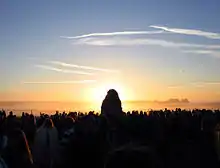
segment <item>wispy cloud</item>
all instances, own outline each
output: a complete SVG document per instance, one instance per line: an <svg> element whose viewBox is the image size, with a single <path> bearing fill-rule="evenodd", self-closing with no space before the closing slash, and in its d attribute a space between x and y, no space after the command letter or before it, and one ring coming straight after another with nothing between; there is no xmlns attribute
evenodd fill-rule
<svg viewBox="0 0 220 168"><path fill-rule="evenodd" d="M107 36L115 36L130 35L137 35L152 34L159 34L165 32L163 31L122 31L118 32L114 32L100 33L93 33L87 34L76 36L60 36L61 38L72 39L76 39L85 38L92 37Z"/></svg>
<svg viewBox="0 0 220 168"><path fill-rule="evenodd" d="M219 58L220 58L220 51L210 50L185 50L182 52L186 53L199 54L207 54L214 57Z"/></svg>
<svg viewBox="0 0 220 168"><path fill-rule="evenodd" d="M181 85L172 85L167 87L169 88L167 89L176 89L183 88L183 86Z"/></svg>
<svg viewBox="0 0 220 168"><path fill-rule="evenodd" d="M157 31L121 31L115 32L99 33L95 33L85 34L77 36L60 36L63 38L69 39L73 39L72 43L75 45L80 45L103 46L159 46L169 48L177 48L182 49L184 53L201 54L206 54L220 59L220 44L200 44L184 42L178 42L161 39L148 38L144 37L130 36L131 35L157 34L161 34L165 32L172 33L182 34L187 35L192 35L204 37L211 39L220 39L220 33L216 33L199 30L192 29L172 28L164 26L152 25L151 24L150 28L161 29ZM113 72L111 70L100 68L70 64L65 63L56 61L51 63L59 65L66 67L70 67L82 69L102 71L109 72Z"/></svg>
<svg viewBox="0 0 220 168"><path fill-rule="evenodd" d="M197 82L191 83L192 85L199 86L212 85L220 85L220 81L216 81L212 82Z"/></svg>
<svg viewBox="0 0 220 168"><path fill-rule="evenodd" d="M54 71L64 73L71 73L85 75L93 75L95 74L87 72L81 71L77 71L73 70L63 69L53 67L45 65L36 65L34 66L42 69L44 69Z"/></svg>
<svg viewBox="0 0 220 168"><path fill-rule="evenodd" d="M108 69L100 68L96 67L84 66L74 64L64 63L66 62L54 61L50 61L48 62L56 65L59 65L65 67L69 67L81 69L90 70L98 71L107 72L120 72L117 70Z"/></svg>
<svg viewBox="0 0 220 168"><path fill-rule="evenodd" d="M203 54L209 54L213 52L212 50L185 50L182 52L187 53Z"/></svg>
<svg viewBox="0 0 220 168"><path fill-rule="evenodd" d="M187 87L191 86L189 87L200 87L198 88L202 87L201 88L209 86L209 87L212 86L220 86L220 81L214 81L204 82L198 81L196 82L192 82L187 84L177 85L171 85L166 88L171 89L177 89Z"/></svg>
<svg viewBox="0 0 220 168"><path fill-rule="evenodd" d="M80 84L93 83L97 81L95 80L81 80L79 81L36 81L24 82L21 83L25 84Z"/></svg>
<svg viewBox="0 0 220 168"><path fill-rule="evenodd" d="M201 82L197 81L199 82L194 82L190 83L191 86L201 88L207 87L211 87L212 85L212 87L215 86L220 86L220 81L215 81L205 82Z"/></svg>
<svg viewBox="0 0 220 168"><path fill-rule="evenodd" d="M191 29L185 29L175 28L171 28L163 26L152 25L150 26L149 27L157 29L160 29L168 32L182 34L188 35L192 35L204 37L211 39L220 39L220 33L216 33L203 31L199 30Z"/></svg>
<svg viewBox="0 0 220 168"><path fill-rule="evenodd" d="M210 86L208 87L213 86L220 86L220 81L194 81L196 82L191 82L187 84L173 85L168 86L167 88L170 89L177 89L187 87L191 86L189 87L205 87Z"/></svg>
<svg viewBox="0 0 220 168"><path fill-rule="evenodd" d="M85 45L104 46L129 46L148 45L156 45L164 47L181 48L197 48L214 49L220 49L220 45L208 45L189 43L178 43L170 41L162 40L158 39L142 38L101 38L82 38L84 39L79 39L73 42L73 44Z"/></svg>

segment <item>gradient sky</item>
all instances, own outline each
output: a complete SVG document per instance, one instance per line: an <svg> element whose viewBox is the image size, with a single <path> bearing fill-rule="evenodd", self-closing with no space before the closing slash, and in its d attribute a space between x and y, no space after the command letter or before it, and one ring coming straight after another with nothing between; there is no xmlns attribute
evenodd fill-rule
<svg viewBox="0 0 220 168"><path fill-rule="evenodd" d="M0 5L0 101L43 100L93 101L102 99L106 89L113 87L119 91L123 100L165 100L171 98L187 98L191 101L220 101L220 11L220 0L165 0L111 0L107 1L99 0L72 0L68 1L40 0L35 1L25 0L1 0Z"/></svg>

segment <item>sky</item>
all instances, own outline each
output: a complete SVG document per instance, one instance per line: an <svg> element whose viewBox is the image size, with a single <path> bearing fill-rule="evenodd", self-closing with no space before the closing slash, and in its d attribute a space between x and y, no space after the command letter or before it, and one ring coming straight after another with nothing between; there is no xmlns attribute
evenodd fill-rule
<svg viewBox="0 0 220 168"><path fill-rule="evenodd" d="M201 102L220 101L220 15L220 0L177 0L111 0L107 1L99 0L65 0L61 1L47 0L40 0L36 1L24 0L17 1L11 0L1 0L0 7L0 101L100 101L105 95L108 89L113 88L117 90L122 100L166 100L172 98L186 98L194 102Z"/></svg>

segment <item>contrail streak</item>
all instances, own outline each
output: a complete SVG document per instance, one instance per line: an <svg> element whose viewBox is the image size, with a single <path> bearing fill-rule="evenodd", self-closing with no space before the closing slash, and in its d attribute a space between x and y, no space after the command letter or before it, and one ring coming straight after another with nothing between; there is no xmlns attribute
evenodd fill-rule
<svg viewBox="0 0 220 168"><path fill-rule="evenodd" d="M57 61L52 61L48 62L50 63L66 67L78 68L81 69L92 70L96 71L109 72L120 72L117 70L106 69L100 68L87 66L83 66L74 64L71 64L63 62Z"/></svg>
<svg viewBox="0 0 220 168"><path fill-rule="evenodd" d="M95 80L81 80L79 81L36 81L24 82L21 83L25 84L80 84L93 83L97 81Z"/></svg>
<svg viewBox="0 0 220 168"><path fill-rule="evenodd" d="M40 68L44 69L58 72L67 73L71 73L85 75L93 75L95 74L81 71L77 71L64 69L57 68L49 66L43 65L36 65L34 66Z"/></svg>
<svg viewBox="0 0 220 168"><path fill-rule="evenodd" d="M218 33L208 32L199 30L191 29L185 29L175 28L171 28L163 26L151 25L152 26L148 26L152 28L164 30L164 31L169 32L188 35L193 35L205 37L211 39L220 39L220 34Z"/></svg>
<svg viewBox="0 0 220 168"><path fill-rule="evenodd" d="M165 32L163 31L123 31L119 32L115 32L101 33L93 33L87 34L76 36L59 36L62 38L71 39L75 39L84 38L91 37L106 36L113 36L128 35L137 35L152 34L159 34Z"/></svg>

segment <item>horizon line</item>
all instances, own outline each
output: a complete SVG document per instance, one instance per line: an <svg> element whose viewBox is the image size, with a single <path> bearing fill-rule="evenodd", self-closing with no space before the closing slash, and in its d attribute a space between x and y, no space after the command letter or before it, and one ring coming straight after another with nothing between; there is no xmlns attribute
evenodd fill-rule
<svg viewBox="0 0 220 168"><path fill-rule="evenodd" d="M0 100L0 102L66 102L83 103L94 103L93 101L81 100L83 101L73 100ZM183 103L185 102L181 102L182 99L177 99L180 100L180 102L169 102L169 99L166 100L121 100L121 102L141 102L158 103ZM190 101L187 103L220 103L220 100L216 100L214 101ZM96 101L97 104L100 101Z"/></svg>

